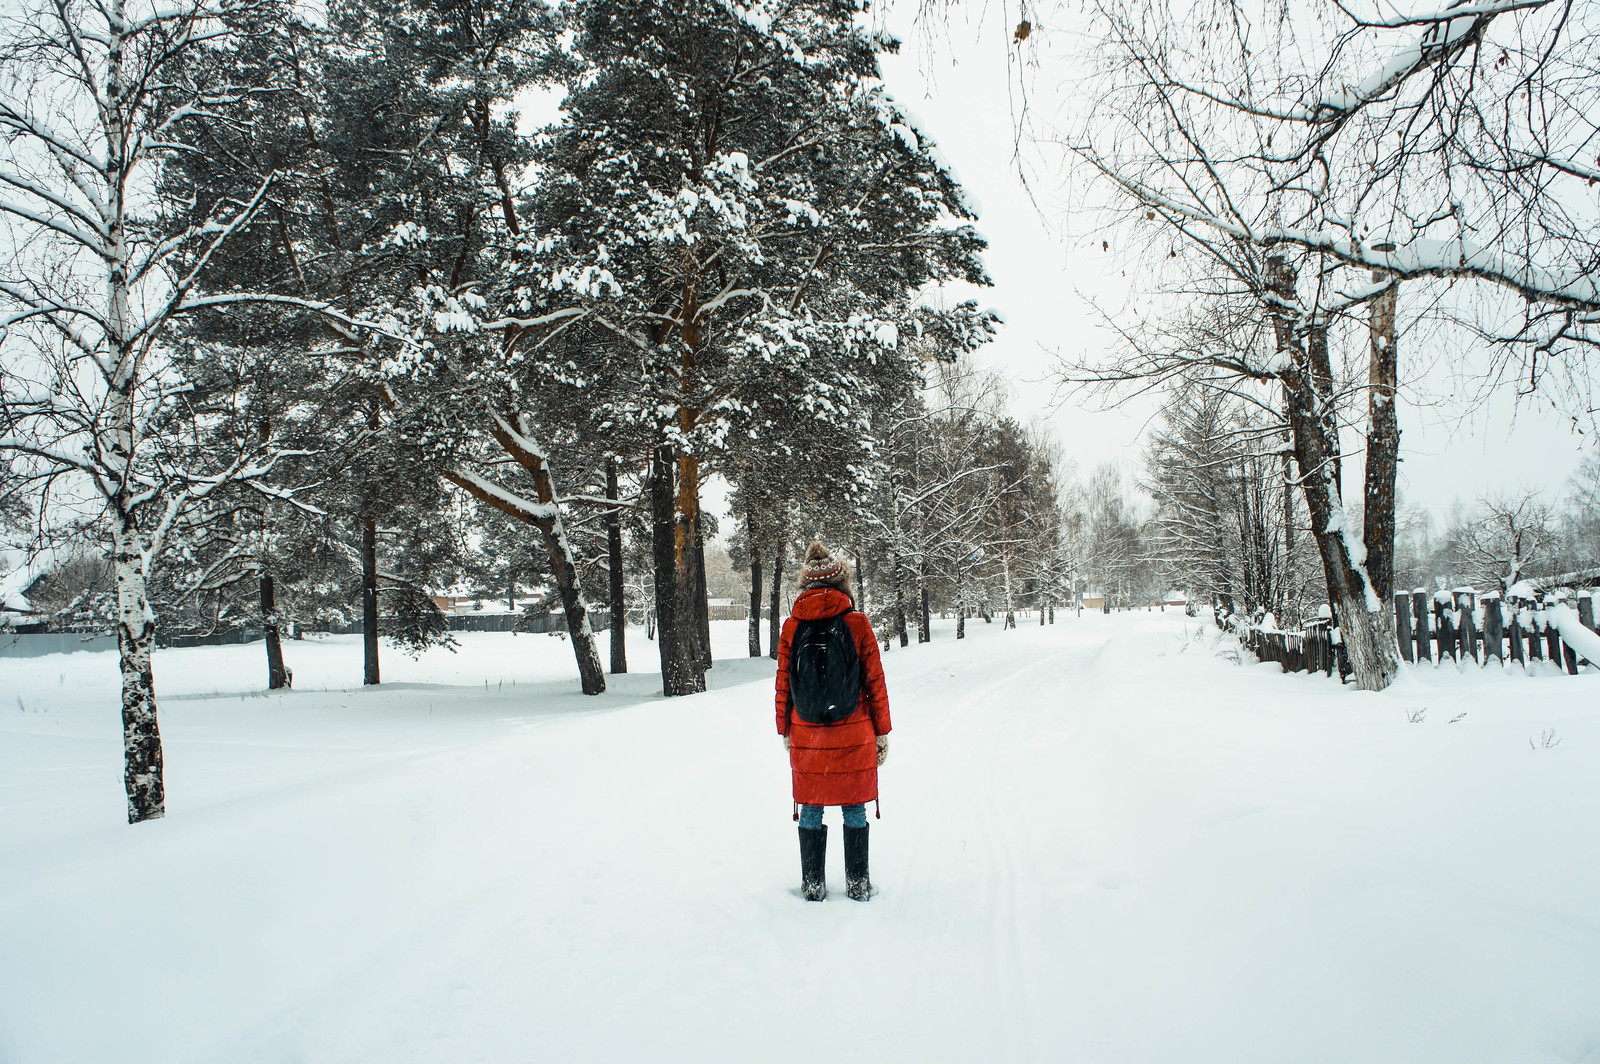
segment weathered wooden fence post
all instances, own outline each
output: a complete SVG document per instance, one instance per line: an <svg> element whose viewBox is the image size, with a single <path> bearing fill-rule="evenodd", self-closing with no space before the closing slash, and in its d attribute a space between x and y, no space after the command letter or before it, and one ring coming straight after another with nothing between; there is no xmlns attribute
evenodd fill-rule
<svg viewBox="0 0 1600 1064"><path fill-rule="evenodd" d="M1503 620L1501 602L1498 596L1486 595L1484 602L1485 612L1483 634L1485 651L1483 660L1486 666L1491 656L1496 658L1503 667L1506 661L1503 646Z"/></svg>
<svg viewBox="0 0 1600 1064"><path fill-rule="evenodd" d="M1596 629L1594 610L1594 603L1591 593L1583 592L1577 600L1577 610L1580 622L1585 627L1592 631ZM1581 658L1579 663L1588 663L1593 665L1600 666L1600 662L1590 662L1585 658Z"/></svg>
<svg viewBox="0 0 1600 1064"><path fill-rule="evenodd" d="M1579 671L1579 663L1575 650L1571 644L1562 639L1561 644L1562 654L1558 661L1564 664L1566 671L1571 675L1577 675ZM1565 603L1565 595L1556 600L1561 603ZM1559 634L1552 620L1551 627Z"/></svg>
<svg viewBox="0 0 1600 1064"><path fill-rule="evenodd" d="M1442 663L1447 660L1454 661L1457 642L1455 627L1450 615L1455 597L1449 592L1440 592L1433 597L1433 609L1438 645L1438 661Z"/></svg>
<svg viewBox="0 0 1600 1064"><path fill-rule="evenodd" d="M1413 643L1411 616L1411 599L1409 594L1401 592L1392 596L1396 623L1396 636L1402 656L1407 663L1415 663L1415 651Z"/></svg>
<svg viewBox="0 0 1600 1064"><path fill-rule="evenodd" d="M1457 595L1457 610L1462 661L1478 665L1477 650L1478 644L1475 617L1475 594L1471 592L1463 592Z"/></svg>
<svg viewBox="0 0 1600 1064"><path fill-rule="evenodd" d="M1423 589L1416 589L1411 596L1413 613L1415 624L1415 638L1417 661L1430 663L1434 661L1430 643L1431 636L1428 616L1427 595Z"/></svg>
<svg viewBox="0 0 1600 1064"><path fill-rule="evenodd" d="M1521 624L1522 611L1514 599L1510 605L1511 613L1511 621L1508 633L1510 660L1515 663L1523 665L1526 669L1527 661L1526 652L1524 646L1525 634Z"/></svg>

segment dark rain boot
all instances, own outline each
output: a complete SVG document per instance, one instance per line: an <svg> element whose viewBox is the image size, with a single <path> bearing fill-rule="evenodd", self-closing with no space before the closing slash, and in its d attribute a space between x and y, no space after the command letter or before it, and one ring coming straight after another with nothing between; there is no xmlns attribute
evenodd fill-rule
<svg viewBox="0 0 1600 1064"><path fill-rule="evenodd" d="M844 847L847 888L847 895L850 899L860 901L868 900L873 892L868 870L869 838L869 827L864 826L859 828L846 826L844 830Z"/></svg>
<svg viewBox="0 0 1600 1064"><path fill-rule="evenodd" d="M825 825L814 829L802 827L798 829L802 868L802 890L807 901L820 901L825 899L827 893L825 882L825 862L827 830Z"/></svg>

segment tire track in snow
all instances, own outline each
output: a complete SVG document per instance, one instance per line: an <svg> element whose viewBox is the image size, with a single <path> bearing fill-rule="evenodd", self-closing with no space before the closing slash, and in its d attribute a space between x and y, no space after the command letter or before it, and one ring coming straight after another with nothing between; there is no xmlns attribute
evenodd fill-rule
<svg viewBox="0 0 1600 1064"><path fill-rule="evenodd" d="M1047 808L1029 775L1018 771L1018 754L1033 748L1034 735L1026 734L1029 725L1060 710L1048 698L1104 653L1104 637L1090 649L1080 645L1063 647L1041 660L1013 672L989 687L993 703L1011 709L1010 728L981 730L989 737L985 797L991 830L987 834L997 873L998 888L994 894L994 938L991 945L1005 978L1003 1003L1009 1040L1009 1060L1040 1060L1041 1052L1040 1010L1035 979L1029 978L1044 963L1026 930L1039 924L1040 914L1032 907L1035 895L1019 890L1019 884L1040 881L1039 874L1018 876L1019 855L1039 853L1038 847L1021 845L1031 839L1035 825L1033 819ZM1058 721L1051 724L1055 739L1069 738L1081 731L1081 724L1062 730Z"/></svg>
<svg viewBox="0 0 1600 1064"><path fill-rule="evenodd" d="M1033 740L1031 723L1048 716L1051 739L1059 740L1077 729L1061 729L1061 700L1053 697L1100 654L1106 638L1071 638L1063 645L1057 628L1047 644L1038 637L985 641L971 659L942 662L895 692L898 702L933 711L907 752L916 773L902 783L888 782L889 793L904 789L906 814L918 822L904 843L899 890L915 919L967 934L959 959L980 969L963 976L963 993L980 992L981 1004L969 1019L982 1030L968 1031L993 1059L1039 1060L1039 1015L1029 974L1039 959L1029 947L1027 928L1037 921L1034 898L1019 887L1020 856L1036 833L1030 819L1040 814L1038 776L1019 769L1019 757ZM916 997L938 1000L953 959L935 942L926 942L911 974L918 984ZM973 683L974 671L994 678ZM970 879L972 894L960 893Z"/></svg>

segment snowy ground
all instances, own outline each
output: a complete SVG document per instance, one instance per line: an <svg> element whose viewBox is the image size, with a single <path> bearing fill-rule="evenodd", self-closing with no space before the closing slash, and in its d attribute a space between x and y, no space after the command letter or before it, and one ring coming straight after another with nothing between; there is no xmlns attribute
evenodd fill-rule
<svg viewBox="0 0 1600 1064"><path fill-rule="evenodd" d="M1064 617L1053 628L977 626L886 656L896 726L871 845L879 896L865 906L843 899L838 827L833 829L828 903L801 902L784 751L771 726L771 662L743 660L743 623L718 624L713 692L667 702L650 673L619 678L601 699L578 696L567 644L548 636L464 635L460 654L386 655L384 688L361 691L354 638L290 645L297 691L266 697L260 646L162 650L156 660L170 792L168 819L130 829L123 821L114 669L108 654L0 661L0 1062L892 1061L1600 1062L1600 790L1600 677L1411 671L1380 697L1225 659L1199 626L1172 614ZM642 669L655 649L640 637L629 648Z"/></svg>

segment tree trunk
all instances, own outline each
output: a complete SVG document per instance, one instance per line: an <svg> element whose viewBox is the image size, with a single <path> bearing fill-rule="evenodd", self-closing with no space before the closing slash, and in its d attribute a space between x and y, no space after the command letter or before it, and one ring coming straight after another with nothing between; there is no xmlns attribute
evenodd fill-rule
<svg viewBox="0 0 1600 1064"><path fill-rule="evenodd" d="M111 511L125 763L124 778L130 824L164 816L163 754L159 731L151 661L155 630L146 588L145 547L131 495L137 489L131 468L138 443L136 400L141 384L141 362L146 348L132 339L130 251L125 235L126 198L131 192L123 169L111 179L104 247L107 255L105 340L114 359L105 414L111 437L110 459L119 475L107 499ZM110 35L106 42L106 159L112 168L124 167L128 136L124 51L130 35L124 0L113 0L108 15Z"/></svg>
<svg viewBox="0 0 1600 1064"><path fill-rule="evenodd" d="M895 634L901 647L906 647L909 642L902 567L898 557L894 557L892 569L895 589L895 603L894 624Z"/></svg>
<svg viewBox="0 0 1600 1064"><path fill-rule="evenodd" d="M117 594L119 667L121 678L127 808L129 824L164 817L163 753L159 730L151 660L155 631L148 600L138 532L127 518L118 516L114 533L113 567Z"/></svg>
<svg viewBox="0 0 1600 1064"><path fill-rule="evenodd" d="M698 649L702 665L709 670L714 664L711 648L710 632L709 599L707 586L703 529L699 521L698 500L696 500L694 551L695 593L694 603Z"/></svg>
<svg viewBox="0 0 1600 1064"><path fill-rule="evenodd" d="M611 671L614 675L627 673L625 638L626 609L620 512L614 504L607 517L610 618L610 649ZM607 498L614 503L619 499L618 468L615 457L611 455L607 462Z"/></svg>
<svg viewBox="0 0 1600 1064"><path fill-rule="evenodd" d="M1375 594L1366 571L1351 554L1348 536L1353 535L1340 496L1340 461L1335 401L1325 325L1312 326L1302 339L1284 314L1273 314L1279 345L1290 353L1289 366L1283 373L1293 451L1323 567L1330 600L1341 622L1341 632L1358 689L1382 690L1391 684L1398 670L1398 650L1393 635L1392 616ZM1294 305L1294 273L1285 260L1276 257L1272 261L1274 291L1283 307Z"/></svg>
<svg viewBox="0 0 1600 1064"><path fill-rule="evenodd" d="M582 694L594 696L606 690L604 672L588 615L587 604L582 588L574 554L567 536L548 458L531 462L530 448L522 447L512 453L533 474L539 503L553 508L554 516L538 525L545 540L550 566L561 598L568 631L580 676Z"/></svg>
<svg viewBox="0 0 1600 1064"><path fill-rule="evenodd" d="M966 606L962 605L957 609L957 618L956 639L960 640L965 638L965 622L968 610Z"/></svg>
<svg viewBox="0 0 1600 1064"><path fill-rule="evenodd" d="M918 637L919 644L931 642L929 603L929 595L924 575L923 579L919 580Z"/></svg>
<svg viewBox="0 0 1600 1064"><path fill-rule="evenodd" d="M1287 618L1290 590L1293 584L1295 535L1294 530L1294 479L1292 470L1293 456L1293 429L1285 429L1285 449L1281 457L1284 492L1282 514L1284 530L1282 570L1283 576L1278 588L1278 595L1272 605L1276 606L1280 618ZM1288 386L1285 382L1283 399L1286 421L1289 402ZM1268 604L1263 600L1260 605Z"/></svg>
<svg viewBox="0 0 1600 1064"><path fill-rule="evenodd" d="M674 485L675 456L670 445L661 445L653 458L651 482L652 538L658 631L657 641L661 663L664 695L676 697L705 690L704 670L696 648L695 623L690 600L692 594L691 573L684 571L687 566L686 532L679 520L678 492Z"/></svg>
<svg viewBox="0 0 1600 1064"><path fill-rule="evenodd" d="M779 540L774 551L769 620L769 656L776 661L778 656L782 621L782 581L783 567L787 546L786 542Z"/></svg>
<svg viewBox="0 0 1600 1064"><path fill-rule="evenodd" d="M604 672L588 614L588 609L573 551L567 536L549 456L530 437L526 421L518 419L515 431L507 420L497 418L492 435L509 454L532 475L539 505L549 508L549 516L534 523L544 535L551 571L556 580L584 695L598 695L606 690Z"/></svg>
<svg viewBox="0 0 1600 1064"><path fill-rule="evenodd" d="M753 544L754 538L752 535L751 560L751 584L748 625L748 653L750 657L762 657L761 644L761 622L762 576L759 556Z"/></svg>
<svg viewBox="0 0 1600 1064"><path fill-rule="evenodd" d="M1002 559L1003 563L1004 589L1006 601L1006 615L1003 629L1014 629L1016 625L1014 611L1013 593L1009 565L1009 554L1005 554Z"/></svg>
<svg viewBox="0 0 1600 1064"><path fill-rule="evenodd" d="M584 694L595 695L605 691L605 678L574 556L566 531L548 455L530 435L526 420L520 417L513 422L495 414L490 434L505 452L531 475L537 492L537 505L531 505L500 492L487 492L479 479L446 473L446 477L476 497L520 521L537 527L543 535L552 574L555 578Z"/></svg>
<svg viewBox="0 0 1600 1064"><path fill-rule="evenodd" d="M543 529L552 569L562 601L569 637L572 643L580 676L582 694L593 695L603 693L607 686L572 551L563 523L558 515L549 529Z"/></svg>
<svg viewBox="0 0 1600 1064"><path fill-rule="evenodd" d="M1372 301L1370 313L1369 418L1364 491L1364 538L1367 571L1379 601L1388 602L1392 597L1395 524L1395 488L1400 437L1396 408L1397 370L1396 327L1397 287L1392 287ZM1373 280L1380 283L1387 275L1382 271L1373 271Z"/></svg>
<svg viewBox="0 0 1600 1064"><path fill-rule="evenodd" d="M291 675L284 662L280 628L275 612L275 597L274 578L270 575L262 575L259 582L260 598L269 673L269 689L273 690L291 687Z"/></svg>
<svg viewBox="0 0 1600 1064"><path fill-rule="evenodd" d="M361 546L363 638L364 656L364 685L376 685L380 683L379 659L379 619L377 594L376 517L364 512L361 518L362 542Z"/></svg>
<svg viewBox="0 0 1600 1064"><path fill-rule="evenodd" d="M700 515L699 510L699 459L692 454L680 453L676 456L677 471L673 555L678 599L678 616L684 627L683 639L690 650L693 692L706 690L705 661L708 652L702 629L702 612L704 608L702 568L699 564Z"/></svg>

